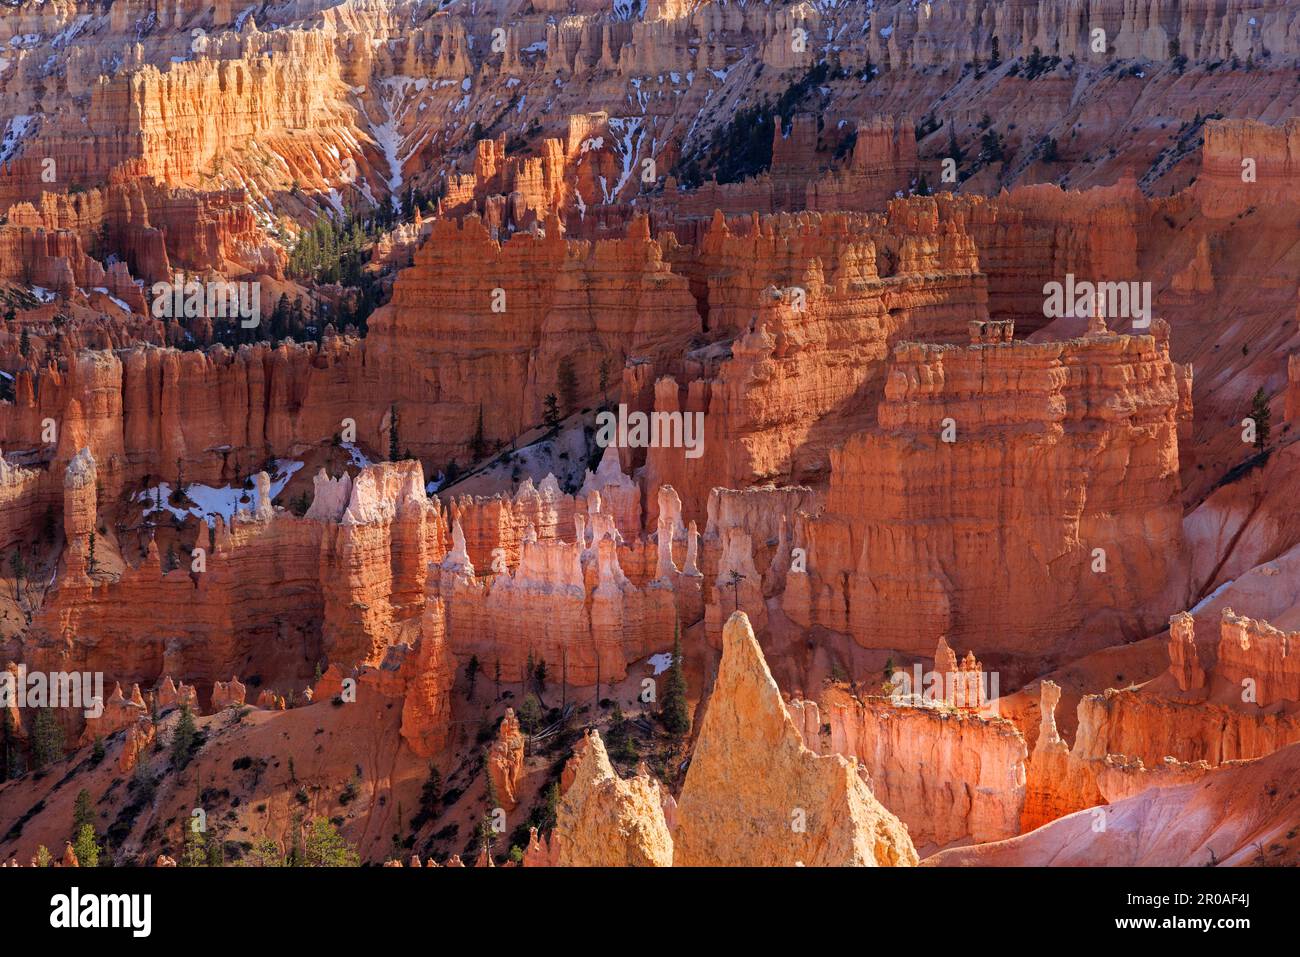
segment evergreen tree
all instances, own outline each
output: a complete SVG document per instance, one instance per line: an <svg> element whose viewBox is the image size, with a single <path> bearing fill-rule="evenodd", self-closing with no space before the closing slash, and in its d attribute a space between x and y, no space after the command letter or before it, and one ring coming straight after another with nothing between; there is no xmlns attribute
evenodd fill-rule
<svg viewBox="0 0 1300 957"><path fill-rule="evenodd" d="M1268 396L1261 385L1252 398L1251 418L1255 421L1255 447L1262 450L1266 445L1270 435L1271 427L1270 423L1271 415Z"/></svg>
<svg viewBox="0 0 1300 957"><path fill-rule="evenodd" d="M78 793L75 800L73 822L71 832L71 839L75 841L79 836L83 827L89 824L93 829L94 821L94 815L89 791L83 788Z"/></svg>
<svg viewBox="0 0 1300 957"><path fill-rule="evenodd" d="M945 155L953 160L959 165L964 158L964 153L959 146L955 134L954 123L950 120L948 126L948 146Z"/></svg>
<svg viewBox="0 0 1300 957"><path fill-rule="evenodd" d="M80 828L73 846L80 867L98 867L100 852L94 827L88 823Z"/></svg>
<svg viewBox="0 0 1300 957"><path fill-rule="evenodd" d="M207 854L206 865L210 867L221 867L225 865L225 853L224 842L218 834L211 840L207 842Z"/></svg>
<svg viewBox="0 0 1300 957"><path fill-rule="evenodd" d="M543 719L543 713L541 703L535 694L529 693L525 697L518 710L517 715L521 730L527 735L531 735L540 730Z"/></svg>
<svg viewBox="0 0 1300 957"><path fill-rule="evenodd" d="M555 433L558 429L561 418L558 406L558 401L555 393L548 393L544 400L544 424L549 432Z"/></svg>
<svg viewBox="0 0 1300 957"><path fill-rule="evenodd" d="M41 868L51 867L53 863L53 858L45 845L39 845L35 855L35 866Z"/></svg>
<svg viewBox="0 0 1300 957"><path fill-rule="evenodd" d="M331 822L323 818L316 818L307 831L302 854L302 866L313 867L355 867L360 865L359 855L346 841Z"/></svg>
<svg viewBox="0 0 1300 957"><path fill-rule="evenodd" d="M88 550L87 561L89 573L93 575L97 572L97 561L95 555L95 546L96 536L93 528L88 535Z"/></svg>
<svg viewBox="0 0 1300 957"><path fill-rule="evenodd" d="M675 628L674 648L661 702L660 720L668 732L677 738L685 735L690 729L691 721L687 698L687 687L683 667L683 658L679 623Z"/></svg>
<svg viewBox="0 0 1300 957"><path fill-rule="evenodd" d="M0 783L17 777L23 773L22 753L17 738L16 730L10 709L0 709Z"/></svg>
<svg viewBox="0 0 1300 957"><path fill-rule="evenodd" d="M20 337L20 354L25 358L30 356L31 348L29 330L24 325Z"/></svg>
<svg viewBox="0 0 1300 957"><path fill-rule="evenodd" d="M32 747L33 767L38 770L55 761L63 759L64 753L64 733L52 709L44 708L38 711L33 722L32 733Z"/></svg>
<svg viewBox="0 0 1300 957"><path fill-rule="evenodd" d="M1004 158L1004 151L1001 138L996 130L990 128L985 131L982 137L980 159L986 163L1001 162Z"/></svg>
<svg viewBox="0 0 1300 957"><path fill-rule="evenodd" d="M255 844L253 848L243 860L243 866L256 867L285 867L286 863L284 856L281 852L277 843L272 838L264 838Z"/></svg>
<svg viewBox="0 0 1300 957"><path fill-rule="evenodd" d="M422 787L420 798L420 811L416 818L420 823L435 816L436 809L441 800L443 787L441 775L436 766L430 763L429 768L429 775Z"/></svg>
<svg viewBox="0 0 1300 957"><path fill-rule="evenodd" d="M186 767L191 759L198 743L198 734L193 715L188 704L183 704L171 741L171 755L174 769L180 770Z"/></svg>
<svg viewBox="0 0 1300 957"><path fill-rule="evenodd" d="M208 859L207 843L202 831L196 829L193 825L193 819L187 819L183 826L183 843L180 866L187 867L207 867Z"/></svg>
<svg viewBox="0 0 1300 957"><path fill-rule="evenodd" d="M398 417L395 405L391 405L390 410L389 441L389 461L398 461L400 447L398 433Z"/></svg>

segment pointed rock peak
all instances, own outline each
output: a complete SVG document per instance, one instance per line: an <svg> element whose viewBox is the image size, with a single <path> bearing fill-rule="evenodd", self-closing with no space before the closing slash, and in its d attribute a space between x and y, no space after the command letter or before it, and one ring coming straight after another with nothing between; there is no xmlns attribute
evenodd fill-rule
<svg viewBox="0 0 1300 957"><path fill-rule="evenodd" d="M939 639L934 658L936 672L940 674L947 674L957 670L957 661L955 653L942 635Z"/></svg>
<svg viewBox="0 0 1300 957"><path fill-rule="evenodd" d="M528 497L537 495L537 490L533 483L531 476L524 478L517 490L515 496L515 501L519 502Z"/></svg>
<svg viewBox="0 0 1300 957"><path fill-rule="evenodd" d="M557 864L561 866L671 866L673 859L673 843L663 811L658 783L646 775L622 780L614 770L599 734L593 730L587 732L565 770L572 778L559 803L553 838Z"/></svg>
<svg viewBox="0 0 1300 957"><path fill-rule="evenodd" d="M590 788L599 782L616 776L606 748L598 732L594 729L589 729L585 733L581 748L575 749L576 762L572 787Z"/></svg>
<svg viewBox="0 0 1300 957"><path fill-rule="evenodd" d="M465 534L459 516L453 520L452 529L452 548L442 562L442 568L452 571L463 572L470 575L474 575L474 568L468 556Z"/></svg>
<svg viewBox="0 0 1300 957"><path fill-rule="evenodd" d="M735 612L724 626L722 658L676 813L675 864L686 866L778 866L911 865L918 860L905 826L876 800L852 763L839 755L821 756L807 748L788 711L744 612Z"/></svg>
<svg viewBox="0 0 1300 957"><path fill-rule="evenodd" d="M606 446L595 473L588 473L588 484L593 489L599 489L609 485L622 486L632 484L633 480L623 472L617 446L612 444Z"/></svg>

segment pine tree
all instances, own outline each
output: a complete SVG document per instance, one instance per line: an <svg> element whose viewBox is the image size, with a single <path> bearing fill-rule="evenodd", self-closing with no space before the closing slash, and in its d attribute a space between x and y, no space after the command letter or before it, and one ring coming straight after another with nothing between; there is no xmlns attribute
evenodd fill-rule
<svg viewBox="0 0 1300 957"><path fill-rule="evenodd" d="M73 846L80 867L98 867L100 852L95 831L93 825L86 823L80 828Z"/></svg>
<svg viewBox="0 0 1300 957"><path fill-rule="evenodd" d="M83 788L78 793L75 799L73 821L71 832L71 839L76 841L84 825L94 825L94 813L91 804L91 796L88 790Z"/></svg>
<svg viewBox="0 0 1300 957"><path fill-rule="evenodd" d="M98 571L95 553L95 546L96 536L93 528L88 535L88 548L87 563L90 574L94 574Z"/></svg>
<svg viewBox="0 0 1300 957"><path fill-rule="evenodd" d="M55 761L63 759L64 753L64 733L56 718L52 709L44 708L38 711L33 722L32 733L32 748L33 768L38 770Z"/></svg>
<svg viewBox="0 0 1300 957"><path fill-rule="evenodd" d="M429 768L429 775L422 787L420 798L420 811L413 823L418 828L424 821L435 817L436 809L442 798L442 780L441 775L436 766L430 763Z"/></svg>
<svg viewBox="0 0 1300 957"><path fill-rule="evenodd" d="M542 704L535 694L530 692L525 697L518 710L517 715L521 730L526 734L531 735L540 730L543 718Z"/></svg>
<svg viewBox="0 0 1300 957"><path fill-rule="evenodd" d="M180 865L184 867L202 867L207 866L208 859L207 842L202 832L193 826L193 819L188 819L183 825L183 844Z"/></svg>
<svg viewBox="0 0 1300 957"><path fill-rule="evenodd" d="M253 848L242 862L243 866L258 867L281 867L286 866L285 858L275 840L270 838L264 838L255 844Z"/></svg>
<svg viewBox="0 0 1300 957"><path fill-rule="evenodd" d="M20 337L20 354L25 358L29 356L31 351L30 335L28 329L23 327Z"/></svg>
<svg viewBox="0 0 1300 957"><path fill-rule="evenodd" d="M1266 445L1270 435L1271 427L1270 423L1271 415L1268 396L1261 385L1252 398L1251 418L1255 421L1255 447L1262 450Z"/></svg>
<svg viewBox="0 0 1300 957"><path fill-rule="evenodd" d="M661 705L660 719L666 729L676 737L681 737L690 730L691 720L687 700L687 687L683 667L683 658L679 623L675 628L675 637L671 663L666 680Z"/></svg>
<svg viewBox="0 0 1300 957"><path fill-rule="evenodd" d="M397 461L399 458L399 452L400 446L398 434L398 418L395 405L391 405L390 410L389 441L389 461Z"/></svg>
<svg viewBox="0 0 1300 957"><path fill-rule="evenodd" d="M0 709L0 783L17 777L23 772L21 751L18 745L16 730L10 709Z"/></svg>
<svg viewBox="0 0 1300 957"><path fill-rule="evenodd" d="M945 155L949 158L953 159L959 165L964 157L964 153L960 148L956 139L954 125L950 119L948 127L948 146Z"/></svg>
<svg viewBox="0 0 1300 957"><path fill-rule="evenodd" d="M173 766L176 770L180 770L187 766L192 757L198 741L198 734L193 715L187 703L182 705L181 712L172 736L171 751Z"/></svg>
<svg viewBox="0 0 1300 957"><path fill-rule="evenodd" d="M548 393L544 400L544 423L548 431L552 433L557 431L561 420L561 416L559 410L557 396L553 393Z"/></svg>
<svg viewBox="0 0 1300 957"><path fill-rule="evenodd" d="M346 841L331 822L323 818L316 818L312 823L307 833L302 853L302 866L315 867L358 867L360 862L358 854Z"/></svg>

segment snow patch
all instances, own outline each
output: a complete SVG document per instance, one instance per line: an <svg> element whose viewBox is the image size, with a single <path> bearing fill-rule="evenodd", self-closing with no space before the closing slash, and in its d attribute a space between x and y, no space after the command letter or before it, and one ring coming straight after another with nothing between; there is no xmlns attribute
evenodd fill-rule
<svg viewBox="0 0 1300 957"><path fill-rule="evenodd" d="M194 482L186 487L186 495L193 505L186 507L173 505L170 500L172 489L169 483L164 482L138 493L135 500L147 504L143 512L146 517L155 512L164 511L182 520L192 516L206 521L209 526L215 525L215 516L220 515L227 525L241 508L253 511L260 505L256 488L233 487L229 485L213 487ZM303 462L276 459L269 492L272 501L285 488L293 474L303 467Z"/></svg>

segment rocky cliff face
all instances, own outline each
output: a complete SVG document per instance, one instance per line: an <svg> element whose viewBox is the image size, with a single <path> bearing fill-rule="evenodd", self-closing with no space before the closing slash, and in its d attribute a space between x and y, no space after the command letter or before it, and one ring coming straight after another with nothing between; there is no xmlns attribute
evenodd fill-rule
<svg viewBox="0 0 1300 957"><path fill-rule="evenodd" d="M1177 459L1177 378L1164 341L1156 336L1104 333L1056 343L976 343L965 347L903 344L895 350L876 429L856 435L833 457L826 516L808 527L813 620L852 633L862 645L926 653L937 634L1015 654L1058 654L1065 633L1076 648L1095 646L1114 630L1143 634L1178 599L1181 537ZM1151 554L1132 551L1155 522L1161 547Z"/></svg>
<svg viewBox="0 0 1300 957"><path fill-rule="evenodd" d="M241 801L225 809L253 833L289 845L300 794L380 861L397 833L425 857L497 867L507 847L444 846L476 825L482 733L498 717L485 771L513 823L547 820L541 756L516 715L541 663L565 691L594 688L598 707L546 717L563 735L592 722L565 774L556 830L530 836L525 864L905 864L953 842L1003 843L1045 823L1047 859L1088 861L1068 815L1093 808L1152 837L1109 847L1122 860L1169 860L1170 794L1192 783L1218 794L1234 842L1259 805L1217 791L1240 767L1297 741L1300 521L1294 517L1295 423L1300 414L1295 87L1300 15L1284 5L1098 2L1081 9L978 1L762 4L720 2L435 4L414 0L303 0L253 9L218 3L51 0L7 5L0 24L0 663L103 672L113 689L99 718L62 720L71 743L103 742L109 762L68 764L113 815L124 810L112 776L166 771L152 706L210 712L196 773ZM675 635L682 639L699 726L663 760L688 769L679 804L647 771L619 774L597 735L647 671L660 676ZM63 841L70 810L51 774L0 787L0 834L28 860L33 839ZM154 282L257 282L262 325L245 330L212 315L154 316ZM1001 674L1006 697L946 693L930 707L858 693L932 652L938 675ZM1150 283L1150 324L1081 308L1047 315L1050 282ZM130 834L113 834L117 862L174 860L173 827L193 798L165 787ZM597 439L598 411L699 425L698 442ZM280 749L294 762L242 774L235 760ZM784 703L771 675L825 693ZM30 749L31 716L13 708L14 740ZM449 801L426 801L441 774Z"/></svg>
<svg viewBox="0 0 1300 957"><path fill-rule="evenodd" d="M1025 790L1027 755L1023 738L1013 724L1003 719L990 720L941 708L895 706L889 699L869 697L859 701L844 695L827 696L824 718L830 734L823 734L823 715L815 702L797 702L805 716L795 724L818 732L807 744L822 753L836 753L855 759L865 771L872 793L905 824L917 847L940 847L965 839L979 844L1018 835Z"/></svg>
<svg viewBox="0 0 1300 957"><path fill-rule="evenodd" d="M461 455L484 407L493 413L484 420L488 441L504 441L542 422L545 396L561 392L556 377L561 358L571 363L577 403L586 404L600 396L600 385L633 358L664 370L669 352L696 332L700 324L685 279L671 270L642 218L629 227L627 239L590 242L565 241L561 225L553 218L535 233L520 233L501 244L475 216L459 224L441 220L395 286L392 304L371 319L367 354L396 398L414 451L443 462ZM506 380L518 384L508 401L498 388ZM448 437L431 444L423 435Z"/></svg>

